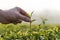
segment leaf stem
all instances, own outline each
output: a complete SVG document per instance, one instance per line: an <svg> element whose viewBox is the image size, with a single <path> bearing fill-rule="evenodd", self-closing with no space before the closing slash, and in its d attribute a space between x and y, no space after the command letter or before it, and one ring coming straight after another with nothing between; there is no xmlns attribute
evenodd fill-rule
<svg viewBox="0 0 60 40"><path fill-rule="evenodd" d="M31 40L31 32L32 32L31 26L32 26L32 20L30 21L30 40ZM31 12L31 17L32 17L32 15L34 11L33 12ZM31 18L32 19L32 18Z"/></svg>

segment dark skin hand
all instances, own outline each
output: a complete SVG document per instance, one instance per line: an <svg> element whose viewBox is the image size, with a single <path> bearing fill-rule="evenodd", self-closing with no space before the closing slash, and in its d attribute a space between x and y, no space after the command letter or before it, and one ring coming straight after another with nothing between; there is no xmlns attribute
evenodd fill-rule
<svg viewBox="0 0 60 40"><path fill-rule="evenodd" d="M14 24L21 23L23 21L28 22L32 21L30 20L30 16L28 16L28 14L22 9L18 7L14 7L16 8L13 8L9 10L0 10L0 23L6 24L13 23Z"/></svg>

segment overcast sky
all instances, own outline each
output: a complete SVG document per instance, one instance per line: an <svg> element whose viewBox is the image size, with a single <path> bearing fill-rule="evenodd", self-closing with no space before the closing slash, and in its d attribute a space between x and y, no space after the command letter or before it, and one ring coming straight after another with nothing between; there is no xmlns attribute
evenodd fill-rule
<svg viewBox="0 0 60 40"><path fill-rule="evenodd" d="M60 0L0 0L0 9L9 9L17 6L22 8L27 11L40 10L48 9L51 10L60 10Z"/></svg>

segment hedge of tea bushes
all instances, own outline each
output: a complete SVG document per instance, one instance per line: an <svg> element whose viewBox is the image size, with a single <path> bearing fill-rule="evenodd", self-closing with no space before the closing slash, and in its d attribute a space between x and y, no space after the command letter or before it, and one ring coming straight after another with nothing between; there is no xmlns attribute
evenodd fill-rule
<svg viewBox="0 0 60 40"><path fill-rule="evenodd" d="M38 23L37 25L33 25L31 26L31 30L30 30L30 25L29 24L17 24L17 25L14 25L14 24L0 24L0 40L60 40L60 25L55 25L53 24L54 25L46 24L46 25L39 25ZM31 31L31 32L30 31Z"/></svg>

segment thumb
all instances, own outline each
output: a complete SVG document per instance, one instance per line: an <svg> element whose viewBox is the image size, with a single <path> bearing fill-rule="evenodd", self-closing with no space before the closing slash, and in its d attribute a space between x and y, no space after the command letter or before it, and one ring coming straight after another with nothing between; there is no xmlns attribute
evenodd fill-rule
<svg viewBox="0 0 60 40"><path fill-rule="evenodd" d="M21 14L20 15L19 13L18 18L24 21L29 22L31 21L31 18L28 17Z"/></svg>

